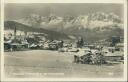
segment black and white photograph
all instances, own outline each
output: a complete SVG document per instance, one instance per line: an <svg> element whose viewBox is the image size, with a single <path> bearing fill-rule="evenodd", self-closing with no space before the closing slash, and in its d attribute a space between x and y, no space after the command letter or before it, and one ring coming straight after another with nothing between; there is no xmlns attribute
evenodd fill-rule
<svg viewBox="0 0 128 82"><path fill-rule="evenodd" d="M7 78L15 78L19 79L26 78L38 78L42 79L45 78L49 79L51 78L55 79L72 78L80 78L78 79L87 78L91 78L89 79L98 78L116 78L114 79L124 78L124 67L126 56L125 51L125 29L128 27L125 27L124 22L125 17L124 14L124 4L106 3L4 3L4 19L3 42L4 50L3 55L4 59L4 76Z"/></svg>

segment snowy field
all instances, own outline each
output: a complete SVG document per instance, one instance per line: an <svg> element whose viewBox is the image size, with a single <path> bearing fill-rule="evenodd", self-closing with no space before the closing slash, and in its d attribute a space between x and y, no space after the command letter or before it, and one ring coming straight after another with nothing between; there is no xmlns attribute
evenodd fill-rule
<svg viewBox="0 0 128 82"><path fill-rule="evenodd" d="M123 64L121 63L103 65L99 66L95 65L81 64L77 64L73 63L73 55L68 53L69 52L64 53L56 51L44 50L32 50L28 51L21 51L9 52L5 52L5 71L6 77L12 77L23 78L25 77L30 78L34 77L32 78L56 78L54 77L63 78L76 78L74 77L83 78L92 78L97 77L95 78L115 77L113 78L123 77Z"/></svg>

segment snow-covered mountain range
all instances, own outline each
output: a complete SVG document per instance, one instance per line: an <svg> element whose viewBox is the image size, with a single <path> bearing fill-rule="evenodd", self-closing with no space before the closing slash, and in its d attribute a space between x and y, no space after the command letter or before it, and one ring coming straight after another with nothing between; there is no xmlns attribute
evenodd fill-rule
<svg viewBox="0 0 128 82"><path fill-rule="evenodd" d="M100 12L96 12L96 13L85 15L80 15L76 17L70 16L69 15L62 17L57 16L52 14L46 17L35 14L32 14L24 18L23 18L16 20L15 21L23 24L35 27L38 27L48 29L52 29L52 30L56 28L56 30L59 29L63 30L62 29L72 28L73 30L73 27L77 27L79 29L83 28L87 28L92 29L97 27L101 28L108 27L118 26L117 27L123 28L123 26L121 18L113 13L105 14L107 13ZM59 31L61 30L59 30L57 30Z"/></svg>
<svg viewBox="0 0 128 82"><path fill-rule="evenodd" d="M30 26L36 28L41 28L45 29L59 32L64 33L68 35L72 35L85 37L87 39L97 39L106 38L112 36L123 36L123 22L121 18L115 14L114 13L110 13L96 12L97 13L93 13L86 15L80 15L75 17L73 16L67 15L62 17L52 14L48 16L41 16L36 14L32 14L28 16L14 21Z"/></svg>

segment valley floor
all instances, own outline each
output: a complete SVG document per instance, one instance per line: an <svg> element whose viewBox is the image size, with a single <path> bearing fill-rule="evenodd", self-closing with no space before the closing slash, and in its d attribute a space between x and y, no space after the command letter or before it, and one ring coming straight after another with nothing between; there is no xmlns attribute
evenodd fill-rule
<svg viewBox="0 0 128 82"><path fill-rule="evenodd" d="M103 65L99 66L95 65L81 64L77 64L73 63L73 56L70 52L70 54L67 52L64 53L56 51L44 50L32 50L28 51L24 51L6 52L4 53L5 61L5 73L6 77L11 77L24 78L56 78L54 77L61 78L103 78L107 77L109 78L113 77L116 78L123 77L123 64L121 63L110 65Z"/></svg>

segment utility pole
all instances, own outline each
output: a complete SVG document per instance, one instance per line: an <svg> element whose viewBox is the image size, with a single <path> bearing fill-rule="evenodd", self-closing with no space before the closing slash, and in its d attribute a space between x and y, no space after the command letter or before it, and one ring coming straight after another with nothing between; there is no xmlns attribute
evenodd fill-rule
<svg viewBox="0 0 128 82"><path fill-rule="evenodd" d="M16 25L14 23L14 41L16 41Z"/></svg>

